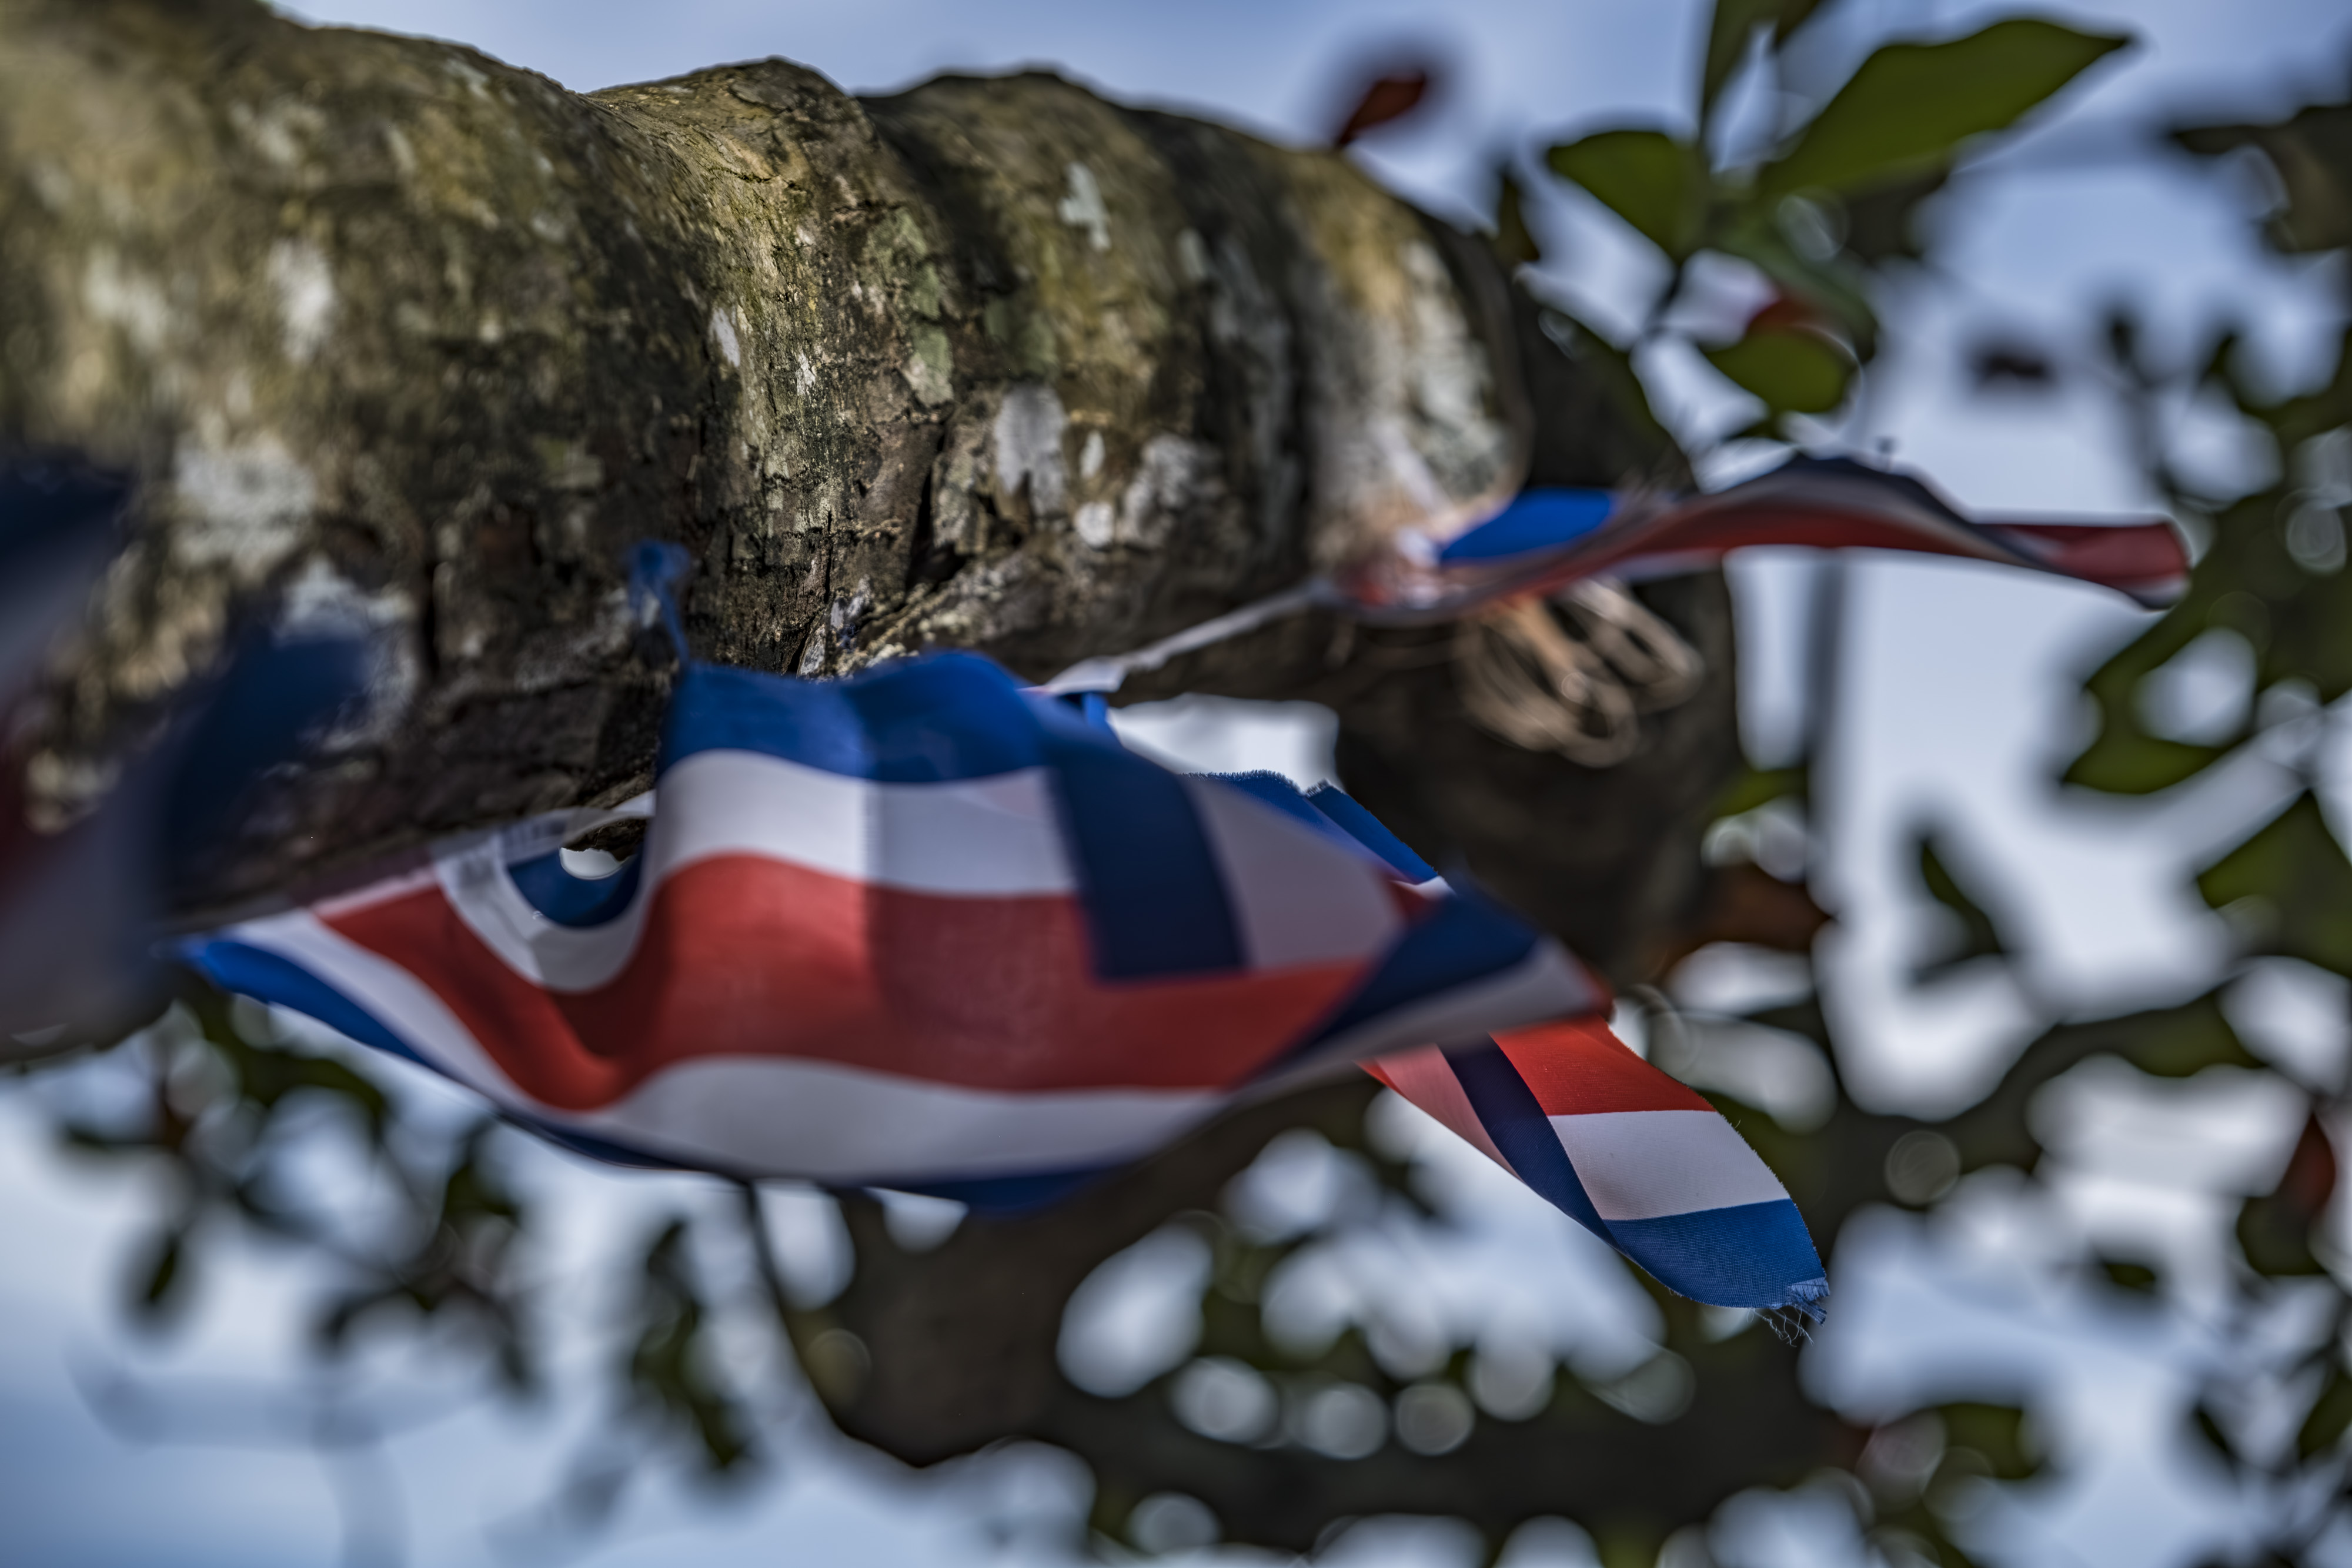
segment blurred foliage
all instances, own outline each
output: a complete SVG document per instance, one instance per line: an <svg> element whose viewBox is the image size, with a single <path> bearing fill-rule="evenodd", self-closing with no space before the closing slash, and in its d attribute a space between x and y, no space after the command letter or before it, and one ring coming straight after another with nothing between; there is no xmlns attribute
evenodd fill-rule
<svg viewBox="0 0 2352 1568"><path fill-rule="evenodd" d="M2116 392L2148 484L2203 542L2187 595L2085 680L2099 727L2064 778L2083 789L2127 797L2197 789L2221 769L2270 768L2298 787L2282 810L2255 824L2196 878L2197 892L2227 917L2244 958L2289 958L2352 977L2352 866L2322 803L2323 741L2336 701L2352 689L2352 581L2344 572L2344 512L2352 494L2352 333L2339 338L2330 377L2314 389L2276 396L2253 383L2239 331L2218 322L2201 345L2168 364L2150 352L2135 315L2116 307L2082 379L2104 379ZM2300 1083L2309 1106L2274 1189L2244 1199L2234 1229L2242 1263L2233 1313L2248 1322L2294 1288L2320 1288L2327 1308L2318 1332L2273 1375L2273 1414L2283 1405L2295 1437L2284 1448L2270 1437L2242 1382L2218 1375L2191 1416L2201 1443L2257 1503L2259 1561L2286 1564L2315 1561L2322 1536L2343 1522L2352 1397L2342 1340L2352 1316L2344 1272L2321 1238L2342 1176L2331 1131L2342 1111L2340 1071L2335 1081ZM2272 123L2181 126L2169 141L2198 159L2253 159L2274 201L2259 219L2264 242L2284 258L2352 245L2352 104L2304 107ZM2230 733L2190 740L2156 731L2157 687L2190 644L2215 632L2241 637L2253 653L2252 686ZM2136 1020L2116 1050L2145 1072L2179 1074L2213 1064L2255 1067L2221 1014L2219 990L2185 1008ZM2183 475L2171 434L2198 409L2216 410L2255 451L2252 487L2237 491Z"/></svg>
<svg viewBox="0 0 2352 1568"><path fill-rule="evenodd" d="M518 1394L530 1390L534 1375L523 1319L523 1284L513 1253L527 1216L489 1153L496 1122L480 1117L453 1138L425 1139L401 1123L384 1089L338 1061L253 1039L236 1015L259 1012L190 979L172 1012L136 1038L145 1091L135 1113L116 1118L65 1117L58 1130L69 1148L103 1158L162 1166L170 1198L155 1232L140 1248L129 1281L137 1315L158 1328L184 1305L194 1284L198 1236L233 1218L331 1260L333 1286L317 1306L311 1328L322 1350L339 1354L365 1322L389 1316L459 1327L483 1349L502 1385ZM296 1165L303 1145L322 1132L349 1141L375 1176L374 1191L397 1206L393 1218L358 1227L346 1208L315 1202Z"/></svg>
<svg viewBox="0 0 2352 1568"><path fill-rule="evenodd" d="M2246 148L2256 151L2282 187L2283 198L2268 222L2266 236L2274 248L2285 254L2310 254L2352 247L2352 105L2309 106L2276 123L2190 126L2175 131L2175 140L2187 150L2202 157L2221 157Z"/></svg>
<svg viewBox="0 0 2352 1568"><path fill-rule="evenodd" d="M2352 977L2352 866L2326 823L2317 796L2306 791L2256 833L2226 854L2198 878L2197 887L2208 904L2235 915L2253 951L2296 958Z"/></svg>
<svg viewBox="0 0 2352 1568"><path fill-rule="evenodd" d="M902 1240L871 1195L838 1195L856 1269L830 1301L797 1299L771 1246L759 1194L670 1216L610 1267L610 1409L555 1506L574 1522L606 1519L632 1478L665 1467L710 1478L765 1474L774 1413L814 1396L845 1435L919 1464L1025 1437L1078 1453L1095 1476L1091 1539L1105 1556L1160 1549L1169 1498L1195 1499L1226 1541L1310 1552L1349 1519L1395 1511L1457 1514L1496 1552L1522 1521L1565 1513L1589 1527L1611 1567L1702 1560L1693 1530L1743 1491L1829 1485L1883 1561L1963 1568L1984 1489L2042 1485L2063 1468L2038 1442L2031 1406L1944 1402L1860 1427L1816 1406L1799 1380L1797 1353L1748 1320L1699 1309L1643 1281L1664 1325L1650 1360L1630 1369L1503 1364L1489 1346L1401 1347L1361 1322L1312 1345L1286 1342L1268 1325L1268 1286L1287 1268L1380 1226L1437 1226L1409 1166L1369 1135L1362 1082L1257 1103L1040 1215L967 1218L943 1243ZM2251 960L2284 956L2352 977L2352 869L2318 800L2321 707L2352 689L2352 620L2342 515L2352 496L2352 355L2319 388L2277 396L2252 385L2226 323L2195 351L2161 363L2120 308L2081 355L2031 341L2003 344L2008 364L2113 390L2147 481L2203 543L2189 594L2087 678L2099 729L2065 777L2085 791L2150 795L2256 758L2295 777L2300 792L2197 879ZM490 1395L520 1400L538 1386L549 1328L528 1267L545 1224L506 1184L495 1123L447 1128L336 1059L274 1037L258 1012L192 987L173 1012L114 1053L142 1082L135 1108L62 1119L72 1148L161 1170L159 1218L124 1279L132 1317L167 1330L201 1286L209 1246L238 1224L301 1247L328 1281L312 1315L319 1354L351 1359L373 1338L477 1359ZM1917 215L1967 162L2123 43L2041 20L2000 21L1960 38L1889 44L1756 147L1723 147L1741 92L1779 102L1784 53L1838 8L1801 0L1720 0L1700 64L1696 129L1608 128L1552 148L1546 161L1655 247L1669 271L1643 339L1665 335L1696 259L1710 253L1755 269L1772 296L1737 340L1696 347L1765 409L1754 433L1788 436L1790 416L1835 410L1871 371L1885 277L1922 254ZM1723 800L1706 894L1633 1010L1783 1178L1827 1255L1848 1218L1871 1204L1929 1210L1997 1166L2035 1182L2048 1171L2033 1111L2043 1092L2086 1064L2189 1085L2210 1071L2276 1072L2246 1049L2223 1004L2237 970L2198 996L2104 1019L2048 1016L1986 1094L1937 1122L1870 1110L1852 1098L1812 981L1744 1014L1709 1019L1670 1000L1672 967L1707 943L1806 956L1829 918L1801 865L1754 852L1773 830L1810 834L1814 757L1746 776ZM2342 1332L2352 1317L2320 1227L2338 1187L2339 1087L2299 1082L2309 1107L2274 1187L2242 1203L2222 1322L2245 1326L2295 1290L2327 1293L2324 1329L2259 1380L2233 1361L2215 1372L2190 1425L2247 1496L2270 1561L2300 1563L2343 1511L2352 1391ZM1165 1230L1205 1249L1198 1343L1185 1364L1125 1395L1080 1389L1056 1360L1065 1303L1102 1262ZM2262 123L2179 129L2170 156L2260 160L2278 197L2260 230L2278 253L2304 256L2352 244L2352 108L2330 104ZM2185 741L2150 729L2150 687L2197 638L2220 628L2253 650L2256 687L2233 734ZM1958 936L1916 978L1932 992L1958 964L2004 967L2031 1001L2020 949L1948 836L1919 833L1916 894ZM1275 1235L1236 1214L1233 1184L1276 1137L1315 1137L1360 1197ZM2189 406L2218 407L2278 459L2254 491L2209 495L2182 477L2173 434ZM1546 328L1654 430L1630 349L1559 312ZM1743 1056L1761 1041L1823 1064L1831 1095L1818 1116L1775 1097ZM2081 1273L2116 1299L2162 1305L2177 1284L2145 1262L2084 1249ZM356 1153L368 1202L330 1206L303 1176L321 1143ZM1538 260L1524 188L1505 172L1495 242L1512 263ZM1377 83L1354 119L1373 125L1413 93ZM2293 1409L2266 1428L2249 1405L2254 1382ZM1201 1390L1218 1378L1242 1416L1211 1419ZM729 1253L752 1260L748 1281L706 1265ZM743 1354L746 1334L806 1379Z"/></svg>
<svg viewBox="0 0 2352 1568"><path fill-rule="evenodd" d="M1949 844L1942 844L1942 834L1932 829L1923 829L1916 835L1919 879L1929 897L1946 912L1958 937L1915 972L1915 983L1928 983L1973 960L2008 956L2008 952L1991 916L1962 885L1946 862Z"/></svg>
<svg viewBox="0 0 2352 1568"><path fill-rule="evenodd" d="M1550 148L1546 165L1621 218L1671 264L1668 281L1653 304L1644 340L1668 333L1696 259L1707 252L1748 265L1767 283L1770 296L1735 340L1696 345L1706 362L1764 406L1753 434L1788 434L1790 415L1823 415L1839 408L1878 346L1879 324L1870 296L1875 268L1920 254L1912 218L1967 157L2027 116L2126 41L2036 19L2004 19L1957 39L1892 42L1875 50L1801 122L1779 127L1766 147L1720 148L1723 109L1742 81L1769 101L1783 101L1781 54L1809 25L1837 10L1808 0L1725 0L1714 9L1701 76L1696 131L1648 127L1606 128Z"/></svg>
<svg viewBox="0 0 2352 1568"><path fill-rule="evenodd" d="M706 1326L710 1316L687 1253L688 1220L673 1217L662 1227L643 1256L632 1314L635 1330L626 1357L625 1381L636 1406L690 1434L712 1470L725 1473L745 1463L755 1452L751 1417L720 1373Z"/></svg>

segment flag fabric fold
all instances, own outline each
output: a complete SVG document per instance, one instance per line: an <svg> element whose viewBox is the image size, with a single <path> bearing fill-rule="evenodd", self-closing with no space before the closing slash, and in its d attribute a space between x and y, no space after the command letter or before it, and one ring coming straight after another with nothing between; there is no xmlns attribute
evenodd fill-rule
<svg viewBox="0 0 2352 1568"><path fill-rule="evenodd" d="M1553 940L1439 878L1346 796L1268 776L1181 776L1125 750L1108 728L972 654L939 654L821 683L688 663L673 696L644 849L609 876L576 874L561 849L576 819L562 814L443 845L425 865L333 900L234 925L184 944L183 956L224 987L296 1009L467 1083L522 1123L604 1158L940 1193L994 1207L1034 1202L1155 1149L1234 1101L1356 1060L1460 1132L1454 1098L1470 1096L1478 1142L1537 1190L1676 1289L1726 1306L1814 1308L1822 1271L1780 1186L1711 1107L1606 1036L1606 990ZM1585 1130L1529 1153L1556 1104ZM1451 1092L1426 1065L1434 1041L1454 1068ZM1559 1040L1615 1054L1565 1059Z"/></svg>

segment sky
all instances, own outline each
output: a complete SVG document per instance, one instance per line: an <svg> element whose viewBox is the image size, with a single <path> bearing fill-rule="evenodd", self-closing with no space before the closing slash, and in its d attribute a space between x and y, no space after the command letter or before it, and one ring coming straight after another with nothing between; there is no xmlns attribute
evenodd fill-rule
<svg viewBox="0 0 2352 1568"><path fill-rule="evenodd" d="M1997 978L1914 988L1907 969L1928 927L1906 863L1910 827L1932 816L1987 873L2027 940L2030 983L2089 1011L2125 996L2194 993L2216 969L2221 931L2183 884L2217 822L2252 822L2281 800L2279 778L2257 761L2189 804L2098 811L2062 798L2049 780L2083 724L2074 680L2143 623L2140 612L2081 587L1959 565L1873 559L1853 565L1825 859L1842 926L1825 957L1845 1066L1863 1097L1887 1107L1944 1105L1979 1089L2015 1044L2023 1006ZM1322 141L1340 110L1332 88L1369 49L1413 39L1454 62L1450 89L1431 114L1360 154L1393 187L1459 220L1483 211L1494 164L1565 135L1617 124L1687 124L1700 7L1688 4L1201 0L1186 6L879 0L851 6L712 0L323 0L286 8L309 18L455 37L581 90L782 53L856 90L891 90L943 69L1056 68L1114 96L1215 116L1285 140ZM2093 390L1992 406L1962 396L1963 349L1989 328L2079 333L2110 298L2138 303L2159 343L2184 351L2220 314L2248 321L2263 371L2284 386L2317 373L2325 278L2263 258L2247 235L2242 175L2123 159L2141 128L2177 110L2239 108L2333 89L2352 59L2352 22L2323 0L2041 6L2141 40L1946 200L1940 271L1910 286L1871 406L1819 436L1826 449L1893 452L1971 507L2119 514L2145 507ZM2095 1228L2136 1226L2186 1253L2219 1245L2227 1205L2189 1186L2154 1195L2100 1174L2158 1130L2195 1120L2224 1186L2261 1184L2279 1106L2214 1085L2198 1106L2134 1102L2086 1126L2082 1174L2040 1194L1977 1178L1930 1220L1875 1212L1840 1245L1839 1310L1807 1361L1814 1387L1844 1408L1895 1408L1996 1369L2037 1391L2071 1478L1979 1521L1996 1562L2159 1565L2240 1538L2236 1506L2177 1437L2192 1374L2233 1354L2209 1326L2118 1319L2049 1251ZM58 1160L22 1092L0 1096L0 1557L43 1562L268 1565L328 1560L339 1531L333 1478L299 1448L126 1442L93 1420L85 1387L118 1364L170 1375L288 1379L300 1277L257 1248L221 1275L189 1344L126 1343L107 1314L137 1186ZM751 1499L716 1508L659 1478L579 1563L975 1563L1054 1562L1084 1485L1055 1455L1018 1451L918 1479L843 1447L787 1410L787 1477ZM1410 1231L1382 1232L1325 1273L1471 1285L1396 1295L1462 1333L1516 1335L1565 1358L1621 1356L1642 1324L1571 1225L1436 1145L1412 1145L1468 1225L1451 1252ZM416 1563L503 1563L498 1531L550 1486L563 1435L592 1428L599 1411L563 1401L532 1417L466 1411L389 1440ZM1795 728L1802 607L1814 562L1782 551L1738 561L1746 733L1766 760ZM1307 780L1328 769L1328 716L1199 705L1129 717L1136 739L1200 767L1272 766ZM565 1218L552 1279L670 1207L715 1201L692 1179L622 1176L541 1150L524 1174ZM1655 269L1582 198L1550 194L1536 209L1549 287L1605 326L1638 316ZM1810 1499L1748 1499L1717 1543L1728 1566L1862 1561ZM2343 997L2281 970L2240 998L2258 1037L2315 1059L2339 1048ZM1951 34L2011 6L1856 0L1850 36L1825 41L1824 71L1878 37ZM1741 418L1736 399L1671 357L1643 365L1675 425L1697 445ZM1460 1542L1397 1526L1345 1543L1337 1561L1423 1564L1457 1562ZM1181 1343L1163 1289L1103 1308L1132 1316L1137 1343ZM810 1207L791 1222L800 1268L827 1268L824 1216ZM2227 668L2183 674L2183 703L2231 701ZM2245 459L2193 423L2183 434L2212 473ZM1359 1310L1307 1270L1301 1312ZM600 1303L580 1301L570 1343L590 1354ZM1733 474L1753 453L1714 452L1708 471ZM1570 1536L1524 1560L1577 1561Z"/></svg>

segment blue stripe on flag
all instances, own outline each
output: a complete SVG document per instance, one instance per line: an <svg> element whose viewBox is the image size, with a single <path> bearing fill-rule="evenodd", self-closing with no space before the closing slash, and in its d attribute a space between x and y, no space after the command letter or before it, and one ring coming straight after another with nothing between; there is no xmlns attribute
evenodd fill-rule
<svg viewBox="0 0 2352 1568"><path fill-rule="evenodd" d="M86 529L111 523L129 497L130 485L124 477L60 462L28 461L21 458L0 463L0 560L8 560L11 571L20 570L24 560L53 543L71 538Z"/></svg>
<svg viewBox="0 0 2352 1568"><path fill-rule="evenodd" d="M1416 883L1434 878L1436 870L1402 841L1365 808L1333 784L1322 783L1307 792L1305 798L1318 811L1384 862L1399 874Z"/></svg>
<svg viewBox="0 0 2352 1568"><path fill-rule="evenodd" d="M1606 490L1578 488L1538 488L1523 492L1494 517L1454 538L1439 554L1444 564L1494 560L1558 547L1574 541L1601 527L1614 509L1614 497Z"/></svg>
<svg viewBox="0 0 2352 1568"><path fill-rule="evenodd" d="M356 637L309 637L281 641L259 632L245 637L179 743L181 760L170 785L160 829L165 884L175 887L202 876L207 856L236 831L252 789L271 768L300 758L317 733L368 689L371 658L367 642Z"/></svg>
<svg viewBox="0 0 2352 1568"><path fill-rule="evenodd" d="M1319 833L1328 835L1331 824L1307 804L1305 795L1292 780L1278 772L1262 769L1245 772L1201 774L1197 777L1212 779L1248 795Z"/></svg>
<svg viewBox="0 0 2352 1568"><path fill-rule="evenodd" d="M1108 728L1096 728L1051 698L1028 704L1039 747L1049 765L1093 942L1096 972L1105 979L1127 979L1190 973L1237 971L1246 967L1243 946L1217 862L1181 778L1126 750Z"/></svg>
<svg viewBox="0 0 2352 1568"><path fill-rule="evenodd" d="M1409 928L1370 977L1313 1036L1286 1054L1284 1064L1312 1054L1321 1047L1383 1014L1501 973L1527 960L1539 939L1537 934L1506 913L1456 894L1432 904L1430 913Z"/></svg>
<svg viewBox="0 0 2352 1568"><path fill-rule="evenodd" d="M1608 1230L1623 1251L1663 1283L1682 1295L1711 1304L1762 1310L1789 1306L1811 1311L1826 1292L1822 1265L1795 1203L1782 1199L1664 1217L1611 1222Z"/></svg>
<svg viewBox="0 0 2352 1568"><path fill-rule="evenodd" d="M761 753L851 778L894 783L941 782L992 777L1040 763L1036 720L1013 677L983 657L946 653L892 664L844 680L814 682L701 664L689 664L680 676L665 728L662 760L664 768L700 750L734 749Z"/></svg>
<svg viewBox="0 0 2352 1568"><path fill-rule="evenodd" d="M1444 1055L1473 1109L1500 1153L1527 1185L1604 1240L1613 1240L1611 1227L1599 1217L1562 1144L1531 1091L1503 1051L1490 1040L1480 1045L1445 1050Z"/></svg>
<svg viewBox="0 0 2352 1568"><path fill-rule="evenodd" d="M1120 1166L1114 1165L1013 1176L936 1181L909 1186L896 1186L891 1189L961 1202L984 1216L1011 1218L1031 1213L1057 1202Z"/></svg>
<svg viewBox="0 0 2352 1568"><path fill-rule="evenodd" d="M709 1170L727 1175L724 1169L707 1158L693 1166L681 1166L676 1161L639 1150L630 1145L532 1117L503 1110L499 1113L513 1124L581 1155L614 1166L651 1170Z"/></svg>
<svg viewBox="0 0 2352 1568"><path fill-rule="evenodd" d="M561 850L511 864L508 869L519 893L537 912L559 925L576 928L598 925L622 914L635 894L643 863L643 855L634 856L609 876L593 879L576 876L563 865Z"/></svg>
<svg viewBox="0 0 2352 1568"><path fill-rule="evenodd" d="M178 948L178 956L223 988L300 1012L359 1042L423 1064L423 1059L374 1016L305 968L274 953L233 939L218 938L188 943Z"/></svg>

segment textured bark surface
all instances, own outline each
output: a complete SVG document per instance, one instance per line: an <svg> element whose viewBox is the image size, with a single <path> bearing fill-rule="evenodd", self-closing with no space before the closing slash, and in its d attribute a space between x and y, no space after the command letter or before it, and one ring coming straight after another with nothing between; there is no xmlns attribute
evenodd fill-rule
<svg viewBox="0 0 2352 1568"><path fill-rule="evenodd" d="M109 751L213 660L236 619L365 621L383 633L376 705L200 895L225 898L452 828L641 789L665 673L637 647L618 579L621 550L648 537L682 542L698 562L686 607L698 654L814 675L933 644L982 647L1029 674L1145 640L1507 492L1526 467L1529 433L1507 287L1496 265L1324 152L1284 150L1215 126L1119 108L1049 76L942 80L868 104L780 59L583 97L451 44L291 25L250 4L5 1L0 64L0 440L89 453L143 479L135 535L62 668L31 769L37 794L62 816L104 782Z"/></svg>

